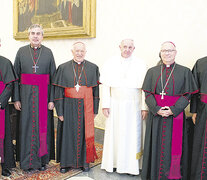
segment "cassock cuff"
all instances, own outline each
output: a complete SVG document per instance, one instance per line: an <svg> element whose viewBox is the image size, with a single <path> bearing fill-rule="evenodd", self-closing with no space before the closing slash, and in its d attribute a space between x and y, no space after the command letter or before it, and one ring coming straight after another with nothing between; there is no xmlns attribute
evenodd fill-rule
<svg viewBox="0 0 207 180"><path fill-rule="evenodd" d="M174 117L176 117L181 113L178 109L173 106L170 106L170 108L172 112Z"/></svg>
<svg viewBox="0 0 207 180"><path fill-rule="evenodd" d="M161 108L161 106L156 106L153 108L153 112L151 112L155 115L157 115L157 113Z"/></svg>

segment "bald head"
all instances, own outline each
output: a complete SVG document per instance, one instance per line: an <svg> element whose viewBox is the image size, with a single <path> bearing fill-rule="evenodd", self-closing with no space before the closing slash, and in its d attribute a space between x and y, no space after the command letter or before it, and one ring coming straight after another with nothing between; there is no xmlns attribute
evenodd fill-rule
<svg viewBox="0 0 207 180"><path fill-rule="evenodd" d="M129 58L132 54L135 48L134 45L134 41L131 39L124 39L123 41L122 39L120 46L119 45L121 52L121 56L124 58Z"/></svg>
<svg viewBox="0 0 207 180"><path fill-rule="evenodd" d="M71 49L74 58L73 59L77 62L83 62L85 57L86 51L86 47L84 43L82 42L77 42L73 44L72 49L72 51Z"/></svg>

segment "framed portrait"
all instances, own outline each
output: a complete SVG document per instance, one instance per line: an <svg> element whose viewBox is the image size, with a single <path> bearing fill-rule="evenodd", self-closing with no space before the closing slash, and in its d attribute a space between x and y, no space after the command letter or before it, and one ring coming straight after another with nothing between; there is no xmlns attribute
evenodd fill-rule
<svg viewBox="0 0 207 180"><path fill-rule="evenodd" d="M24 40L28 39L28 28L33 24L39 24L43 27L44 31L44 39L58 39L81 38L94 38L96 35L96 0L13 0L13 20L14 24L13 29L13 35L16 40Z"/></svg>

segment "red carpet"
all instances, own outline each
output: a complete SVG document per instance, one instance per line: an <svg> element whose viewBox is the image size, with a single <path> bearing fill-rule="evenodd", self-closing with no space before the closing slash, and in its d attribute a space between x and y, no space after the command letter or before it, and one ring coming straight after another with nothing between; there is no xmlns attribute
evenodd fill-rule
<svg viewBox="0 0 207 180"><path fill-rule="evenodd" d="M47 167L46 171L34 171L27 173L23 171L20 169L18 164L17 163L17 168L12 169L12 174L11 176L7 178L2 176L2 178L0 179L7 180L25 180L23 179L32 180L59 180L71 177L82 172L80 169L73 169L68 172L64 174L60 173L60 168L59 163L55 163L55 161L51 161ZM98 157L98 158L95 162L90 164L90 167L93 167L101 163L102 157L102 153L103 147L101 144L95 143L96 150Z"/></svg>

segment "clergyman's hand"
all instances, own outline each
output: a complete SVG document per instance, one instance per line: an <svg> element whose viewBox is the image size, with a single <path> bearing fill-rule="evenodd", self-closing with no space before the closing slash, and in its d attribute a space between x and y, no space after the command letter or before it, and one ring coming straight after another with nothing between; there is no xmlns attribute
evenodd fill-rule
<svg viewBox="0 0 207 180"><path fill-rule="evenodd" d="M16 101L14 104L15 109L21 111L21 102L20 101Z"/></svg>
<svg viewBox="0 0 207 180"><path fill-rule="evenodd" d="M59 116L57 117L61 120L59 121L64 121L64 117L63 116Z"/></svg>
<svg viewBox="0 0 207 180"><path fill-rule="evenodd" d="M192 118L193 123L195 124L196 122L197 113L193 113Z"/></svg>
<svg viewBox="0 0 207 180"><path fill-rule="evenodd" d="M110 114L110 108L102 108L102 113L103 111L104 116L108 118Z"/></svg>
<svg viewBox="0 0 207 180"><path fill-rule="evenodd" d="M147 110L141 110L142 121L143 120L145 120L147 118L148 112Z"/></svg>
<svg viewBox="0 0 207 180"><path fill-rule="evenodd" d="M53 102L49 102L48 104L48 108L49 110L53 110L54 106L54 103Z"/></svg>
<svg viewBox="0 0 207 180"><path fill-rule="evenodd" d="M165 117L169 117L167 116L173 115L173 114L169 106L161 107L166 110L164 110L165 112Z"/></svg>
<svg viewBox="0 0 207 180"><path fill-rule="evenodd" d="M165 109L164 111L161 107L157 113L159 115L163 117L165 116Z"/></svg>
<svg viewBox="0 0 207 180"><path fill-rule="evenodd" d="M159 111L158 110L157 114L163 117L167 117L174 114L172 113L171 109L167 106L163 107L161 107Z"/></svg>

